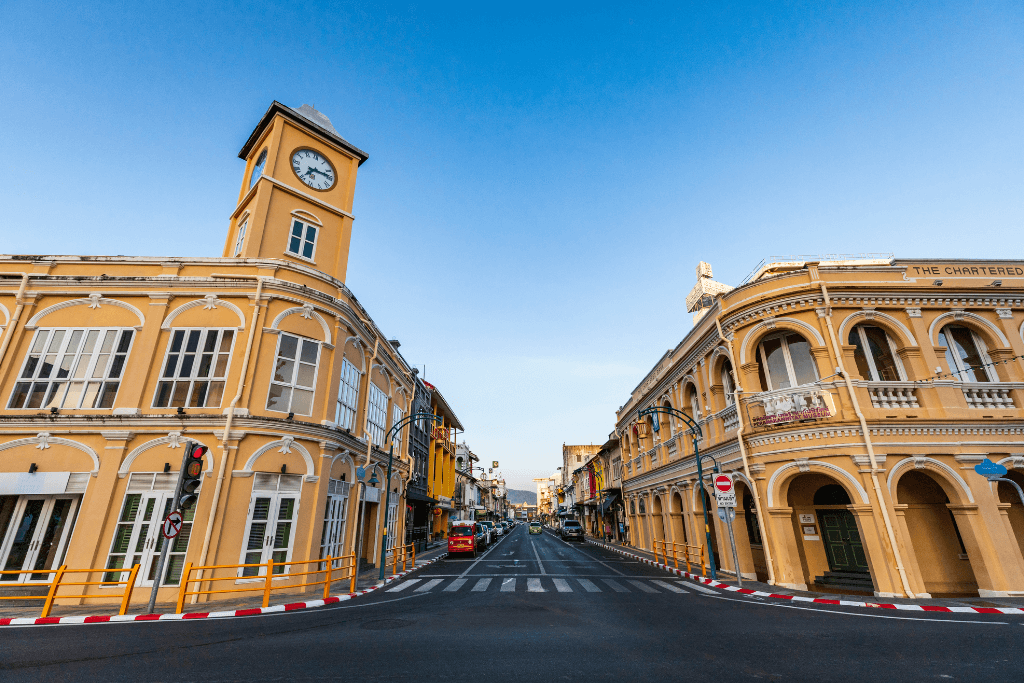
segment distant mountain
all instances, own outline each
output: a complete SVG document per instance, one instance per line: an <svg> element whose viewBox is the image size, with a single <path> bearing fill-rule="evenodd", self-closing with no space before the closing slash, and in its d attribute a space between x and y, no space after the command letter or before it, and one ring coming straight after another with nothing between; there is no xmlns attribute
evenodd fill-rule
<svg viewBox="0 0 1024 683"><path fill-rule="evenodd" d="M521 504L526 503L532 505L536 505L536 492L529 491L525 490L507 489L507 499L510 504Z"/></svg>

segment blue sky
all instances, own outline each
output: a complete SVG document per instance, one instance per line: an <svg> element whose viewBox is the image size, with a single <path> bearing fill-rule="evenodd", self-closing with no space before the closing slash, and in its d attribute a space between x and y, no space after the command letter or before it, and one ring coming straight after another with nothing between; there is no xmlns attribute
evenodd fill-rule
<svg viewBox="0 0 1024 683"><path fill-rule="evenodd" d="M344 136L371 155L359 174L348 284L388 335L400 338L404 355L441 389L467 427L466 440L484 461L499 460L510 486L526 487L559 464L561 443L601 443L613 428L614 411L666 349L675 345L691 325L683 302L699 259L712 262L717 280L737 284L763 256L797 253L892 252L905 257L1022 257L1024 209L1024 7L1019 3L677 3L628 7L595 3L445 4L24 2L0 3L0 200L3 252L219 256L244 167L236 154L271 101L316 105Z"/></svg>

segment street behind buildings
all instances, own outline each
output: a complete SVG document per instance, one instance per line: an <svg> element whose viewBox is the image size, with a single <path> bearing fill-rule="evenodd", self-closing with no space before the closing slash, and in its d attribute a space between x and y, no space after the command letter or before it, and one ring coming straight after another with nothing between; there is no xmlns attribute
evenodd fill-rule
<svg viewBox="0 0 1024 683"><path fill-rule="evenodd" d="M529 536L523 524L476 559L447 558L386 589L339 606L291 614L189 622L8 629L0 633L4 655L0 671L2 680L205 681L285 680L466 680L472 676L495 681L681 679L832 681L934 680L1013 681L1024 677L1024 663L1014 654L1021 647L1021 620L994 615L879 615L865 609L798 607L721 593L589 544L566 544L550 532Z"/></svg>

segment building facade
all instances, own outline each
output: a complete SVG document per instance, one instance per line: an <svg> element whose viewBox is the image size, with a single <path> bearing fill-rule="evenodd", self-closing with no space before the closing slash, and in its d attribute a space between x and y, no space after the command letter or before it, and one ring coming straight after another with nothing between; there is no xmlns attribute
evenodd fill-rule
<svg viewBox="0 0 1024 683"><path fill-rule="evenodd" d="M655 540L707 546L703 510L709 512L710 548L718 566L736 572L725 527L718 517L708 479L715 464L734 475L738 494L734 530L742 575L788 587L871 592L879 596L977 595L1002 596L1024 594L1024 506L1011 485L990 483L973 469L986 458L1007 466L1011 480L1024 483L1024 262L832 258L825 260L796 259L763 264L738 288L714 282L707 264L698 269L698 284L686 301L696 317L693 329L648 373L616 415L623 460L623 490L632 544L649 549ZM678 409L698 424L664 415L639 417L639 411L653 405ZM694 447L703 457L705 481L698 481Z"/></svg>
<svg viewBox="0 0 1024 683"><path fill-rule="evenodd" d="M430 383L424 382L430 391L430 412L437 417L430 429L429 467L428 476L428 496L437 501L432 510L431 538L436 539L446 539L451 522L456 518L456 508L453 501L456 485L456 435L464 429L446 400L438 389Z"/></svg>
<svg viewBox="0 0 1024 683"><path fill-rule="evenodd" d="M139 587L161 581L160 600L173 598L185 562L197 565L281 563L354 553L376 563L382 542L401 538L404 515L399 514L410 474L406 430L395 436L393 477L386 481L388 429L409 412L415 387L411 369L345 285L357 169L368 156L342 138L324 115L307 105L295 110L274 101L241 150L246 170L221 257L0 256L0 392L4 398L0 433L0 568L24 573L3 575L5 585L32 584L60 565L121 570L140 564ZM190 440L209 447L197 504L186 512L184 528L172 544L165 576L156 577L161 522L172 507L171 497L185 443ZM254 581L266 568L237 569L237 582ZM383 535L385 505L388 509L388 535Z"/></svg>

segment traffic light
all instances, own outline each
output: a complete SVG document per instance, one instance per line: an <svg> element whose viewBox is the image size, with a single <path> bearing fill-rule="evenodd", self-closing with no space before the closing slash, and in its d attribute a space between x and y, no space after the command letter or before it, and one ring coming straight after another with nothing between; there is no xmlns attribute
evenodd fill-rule
<svg viewBox="0 0 1024 683"><path fill-rule="evenodd" d="M199 498L196 492L200 485L204 467L203 457L209 451L207 447L190 441L186 452L182 475L182 482L178 506L179 510L186 510L192 507Z"/></svg>

